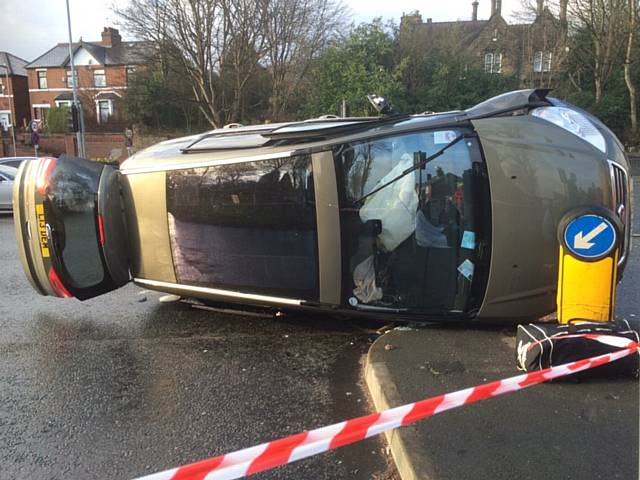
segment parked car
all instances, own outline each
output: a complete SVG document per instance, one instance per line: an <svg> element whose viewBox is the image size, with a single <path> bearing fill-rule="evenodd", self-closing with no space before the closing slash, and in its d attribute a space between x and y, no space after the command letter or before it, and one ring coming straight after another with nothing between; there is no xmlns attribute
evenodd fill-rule
<svg viewBox="0 0 640 480"><path fill-rule="evenodd" d="M16 168L6 165L0 164L0 211L12 211L12 197L13 185L17 172Z"/></svg>
<svg viewBox="0 0 640 480"><path fill-rule="evenodd" d="M351 314L426 320L456 319L519 322L555 311L558 259L557 224L568 209L591 204L616 211L626 228L619 263L622 272L629 250L629 183L623 146L609 129L591 115L548 95L546 90L521 90L498 96L465 111L418 115L389 114L370 118L317 119L300 122L216 130L199 135L162 142L128 158L119 170L77 158L43 159L21 165L14 193L14 215L24 269L34 288L41 294L86 299L114 290L132 280L144 288L212 301Z"/></svg>
<svg viewBox="0 0 640 480"><path fill-rule="evenodd" d="M0 159L0 165L5 165L13 167L17 169L23 161L36 159L38 157L3 157L1 158Z"/></svg>

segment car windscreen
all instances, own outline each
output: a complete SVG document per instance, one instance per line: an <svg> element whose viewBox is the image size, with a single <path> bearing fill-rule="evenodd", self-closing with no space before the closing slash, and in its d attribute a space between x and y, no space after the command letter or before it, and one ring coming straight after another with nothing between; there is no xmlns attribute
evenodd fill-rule
<svg viewBox="0 0 640 480"><path fill-rule="evenodd" d="M477 138L464 136L467 132L459 127L393 136L337 146L334 151L340 189L340 216L343 244L343 297L346 304L359 308L382 308L441 311L467 311L470 307L470 301L482 251L486 251L488 224L482 211L489 209L487 197L481 194L485 180L484 167ZM420 163L444 148L443 153L420 167Z"/></svg>
<svg viewBox="0 0 640 480"><path fill-rule="evenodd" d="M45 214L49 224L55 252L60 264L65 283L74 289L86 289L96 286L103 281L105 274L99 250L96 208L97 195L100 177L103 168L101 164L84 161L78 161L70 158L62 162L58 162L49 179L44 202Z"/></svg>
<svg viewBox="0 0 640 480"><path fill-rule="evenodd" d="M173 171L167 173L167 206L172 253L178 282L183 284L302 299L316 299L318 295L317 235L314 186L310 155L297 156Z"/></svg>

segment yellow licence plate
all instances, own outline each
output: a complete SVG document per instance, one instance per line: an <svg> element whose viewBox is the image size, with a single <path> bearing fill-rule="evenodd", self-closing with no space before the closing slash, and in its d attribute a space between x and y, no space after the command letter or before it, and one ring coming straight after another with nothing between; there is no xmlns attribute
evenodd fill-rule
<svg viewBox="0 0 640 480"><path fill-rule="evenodd" d="M46 226L45 216L44 212L44 208L42 204L36 204L36 211L38 223L38 230L39 240L42 256L45 258L49 258L50 256Z"/></svg>

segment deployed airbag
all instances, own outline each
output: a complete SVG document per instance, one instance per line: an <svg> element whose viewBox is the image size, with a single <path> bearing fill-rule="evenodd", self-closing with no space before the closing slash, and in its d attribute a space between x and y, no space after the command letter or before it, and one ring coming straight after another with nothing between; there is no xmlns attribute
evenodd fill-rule
<svg viewBox="0 0 640 480"><path fill-rule="evenodd" d="M416 213L418 205L418 196L415 189L415 176L413 172L398 180L367 198L359 213L360 217L363 222L376 219L381 221L382 231L378 236L381 245L389 252L394 250L414 232L416 223ZM413 166L413 158L406 153L401 156L401 161L385 176L377 183L373 190L379 186L383 185L400 176L404 171Z"/></svg>

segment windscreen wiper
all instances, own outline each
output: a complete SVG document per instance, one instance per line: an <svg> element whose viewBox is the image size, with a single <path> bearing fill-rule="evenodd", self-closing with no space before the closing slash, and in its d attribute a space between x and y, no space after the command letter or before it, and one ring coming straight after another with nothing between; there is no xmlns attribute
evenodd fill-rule
<svg viewBox="0 0 640 480"><path fill-rule="evenodd" d="M463 133L444 146L436 152L428 157L424 156L424 153L419 151L414 153L414 165L404 170L401 174L356 200L355 203L359 204L367 198L371 196L385 188L403 178L407 175L419 169L423 169L430 162L444 154L448 149L464 139L469 138L474 138L478 135L474 133Z"/></svg>

